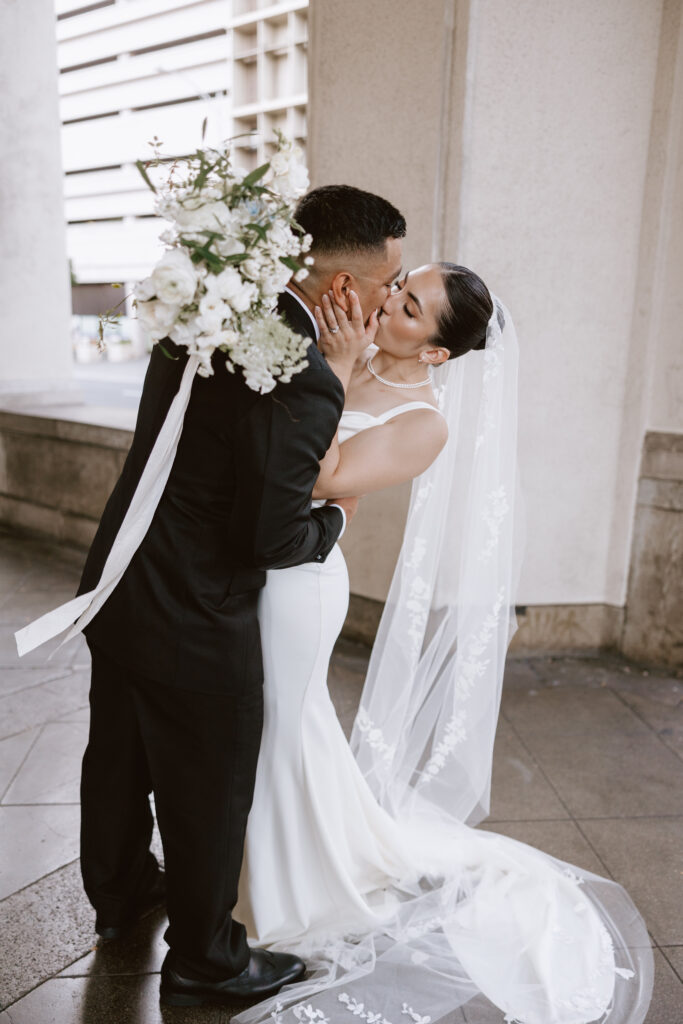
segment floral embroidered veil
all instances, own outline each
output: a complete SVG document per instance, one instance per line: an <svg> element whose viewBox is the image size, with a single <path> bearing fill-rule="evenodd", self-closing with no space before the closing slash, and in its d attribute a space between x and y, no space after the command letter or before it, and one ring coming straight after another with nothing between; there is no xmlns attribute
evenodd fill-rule
<svg viewBox="0 0 683 1024"><path fill-rule="evenodd" d="M517 492L517 386L518 342L513 320L498 299L494 299L494 312L488 324L485 349L447 362L435 370L434 385L449 428L449 441L434 464L414 482L404 540L375 644L352 738L355 757L380 803L394 816L414 815L435 808L461 822L476 823L488 814L492 758L507 646L515 629L514 590L519 567L522 533Z"/></svg>

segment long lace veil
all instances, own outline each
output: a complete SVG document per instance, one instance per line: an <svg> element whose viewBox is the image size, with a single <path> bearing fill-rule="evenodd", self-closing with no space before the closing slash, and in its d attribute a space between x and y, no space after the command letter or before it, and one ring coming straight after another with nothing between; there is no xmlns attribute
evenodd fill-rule
<svg viewBox="0 0 683 1024"><path fill-rule="evenodd" d="M507 647L515 629L514 590L520 559L522 529L517 504L517 397L518 343L514 324L508 311L495 296L484 349L447 362L434 371L434 386L449 429L449 441L433 465L414 481L403 543L373 650L351 741L358 764L380 803L394 816L420 815L436 809L463 822L476 823L488 814L493 748Z"/></svg>

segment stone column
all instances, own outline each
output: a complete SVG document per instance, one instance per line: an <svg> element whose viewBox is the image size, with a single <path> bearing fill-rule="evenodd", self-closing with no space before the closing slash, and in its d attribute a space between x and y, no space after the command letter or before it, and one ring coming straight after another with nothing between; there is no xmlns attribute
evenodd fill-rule
<svg viewBox="0 0 683 1024"><path fill-rule="evenodd" d="M54 4L49 0L0 0L0 153L0 223L3 229L0 250L0 392L46 391L68 380L70 369L69 319L70 315L70 282L67 262L62 187Z"/></svg>
<svg viewBox="0 0 683 1024"><path fill-rule="evenodd" d="M637 659L679 666L683 665L683 430L683 6L680 0L665 0L660 39L660 55L650 141L639 267L638 315L634 325L633 349L642 354L639 378L643 381L641 400L638 407L639 436L625 439L642 449L622 647L627 654Z"/></svg>

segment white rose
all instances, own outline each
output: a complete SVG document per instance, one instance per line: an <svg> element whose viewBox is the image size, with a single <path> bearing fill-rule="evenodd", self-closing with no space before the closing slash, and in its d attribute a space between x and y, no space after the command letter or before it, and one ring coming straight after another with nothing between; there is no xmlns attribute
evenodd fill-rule
<svg viewBox="0 0 683 1024"><path fill-rule="evenodd" d="M302 163L293 163L289 171L288 177L292 188L296 194L302 194L309 188L309 177L307 167Z"/></svg>
<svg viewBox="0 0 683 1024"><path fill-rule="evenodd" d="M242 282L240 289L230 300L230 304L236 312L242 313L247 311L258 296L258 290L255 284L251 283Z"/></svg>
<svg viewBox="0 0 683 1024"><path fill-rule="evenodd" d="M216 239L213 244L213 247L218 254L224 257L240 253L244 251L244 245L233 237L228 237L221 239Z"/></svg>
<svg viewBox="0 0 683 1024"><path fill-rule="evenodd" d="M159 262L154 269L151 276L151 282L154 286L156 296L163 302L180 306L190 302L194 296L197 285L197 276L192 261L184 249L176 248L167 253Z"/></svg>
<svg viewBox="0 0 683 1024"><path fill-rule="evenodd" d="M199 315L197 318L197 323L201 331L212 333L221 329L223 321L231 316L231 308L220 297L213 289L205 293L199 302Z"/></svg>
<svg viewBox="0 0 683 1024"><path fill-rule="evenodd" d="M241 272L252 281L258 281L262 271L262 261L257 257L251 257L243 262L241 265Z"/></svg>
<svg viewBox="0 0 683 1024"><path fill-rule="evenodd" d="M307 168L302 164L294 162L289 166L287 173L283 175L276 176L272 183L272 187L287 201L297 198L301 195L306 192L309 186L309 178Z"/></svg>
<svg viewBox="0 0 683 1024"><path fill-rule="evenodd" d="M188 323L178 322L172 326L168 333L172 340L178 344L185 347L191 347L194 343L200 328L196 323L196 318Z"/></svg>
<svg viewBox="0 0 683 1024"><path fill-rule="evenodd" d="M178 312L178 307L156 300L145 302L136 300L137 317L143 324L153 341L157 341L166 336L174 322Z"/></svg>
<svg viewBox="0 0 683 1024"><path fill-rule="evenodd" d="M289 169L289 158L284 152L280 151L274 154L270 161L270 168L274 176L286 175Z"/></svg>
<svg viewBox="0 0 683 1024"><path fill-rule="evenodd" d="M238 293L242 286L242 279L239 271L232 267L227 267L219 274L207 279L206 283L208 289L214 290L224 301L230 302L234 296Z"/></svg>
<svg viewBox="0 0 683 1024"><path fill-rule="evenodd" d="M142 301L146 301L154 297L155 293L154 285L150 277L147 277L135 285L133 291L134 297Z"/></svg>

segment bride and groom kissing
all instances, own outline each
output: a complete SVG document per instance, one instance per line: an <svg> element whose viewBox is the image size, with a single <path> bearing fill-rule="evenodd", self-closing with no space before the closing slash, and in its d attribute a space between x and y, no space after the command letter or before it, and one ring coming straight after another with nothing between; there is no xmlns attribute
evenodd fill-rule
<svg viewBox="0 0 683 1024"><path fill-rule="evenodd" d="M433 659L412 706L399 673L381 675L371 705L388 709L383 720L356 719L360 754L344 738L327 689L327 666L347 611L350 586L338 541L364 495L436 471L436 491L419 499L438 503L438 476L452 477L450 422L432 370L469 358L496 357L491 348L511 326L508 315L475 272L444 261L401 273L405 219L388 201L349 186L328 186L311 190L297 205L296 220L312 239L312 273L281 294L277 311L309 343L306 369L267 395L257 395L216 357L213 376L195 378L173 466L149 528L117 586L84 631L92 654L91 723L82 776L81 866L86 893L96 912L96 930L103 939L123 938L147 909L165 900L169 949L161 973L161 1002L170 1005L259 1003L239 1019L268 1017L279 990L301 1020L300 998L332 986L340 969L384 1008L399 983L387 965L403 965L401 1000L425 997L426 971L432 1019L482 994L520 1021L595 1021L614 997L616 931L607 936L597 889L580 891L563 862L439 814L447 791L431 802L423 779L454 752L453 730L426 766L401 755L401 735L417 722L434 734L440 708L429 707L453 658ZM164 353L155 345L143 389L133 443L88 555L79 594L96 585L182 377L186 355L166 339ZM381 799L380 777L387 764L393 779L408 775L411 814ZM522 894L555 907L552 920L519 922ZM395 702L415 707L395 744L386 742ZM165 872L150 851L153 822L151 793L162 840ZM393 632L374 658L389 667L402 640ZM487 513L489 556L501 532L499 508ZM453 574L464 557L431 536L417 540L454 559ZM421 592L413 585L407 620L414 628ZM341 1016L350 1009L350 987L332 1003ZM568 968L566 936L571 930L580 941ZM489 401L477 440L479 446L492 416ZM458 482L461 495L477 485L474 475ZM582 990L584 1005L562 1010ZM495 729L496 695L486 705ZM317 966L308 982L304 957ZM560 920L563 943L551 938Z"/></svg>

